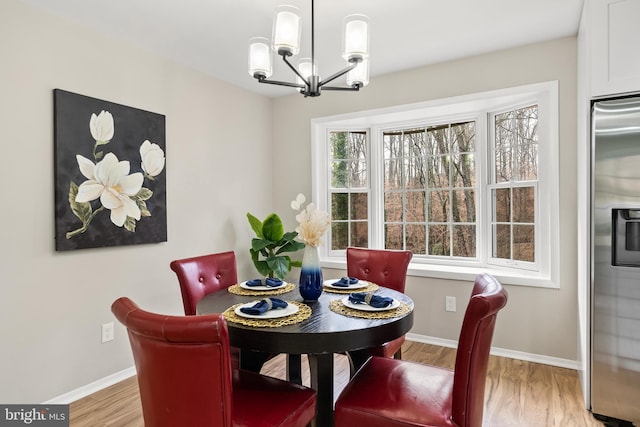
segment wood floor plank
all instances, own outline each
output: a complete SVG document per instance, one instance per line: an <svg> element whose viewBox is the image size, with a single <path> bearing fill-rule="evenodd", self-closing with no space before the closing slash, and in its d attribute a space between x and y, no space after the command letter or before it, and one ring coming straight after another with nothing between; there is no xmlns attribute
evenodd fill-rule
<svg viewBox="0 0 640 427"><path fill-rule="evenodd" d="M602 423L598 422L584 407L577 372L573 370L495 356L491 356L489 362L485 399L484 427L603 427ZM136 379L133 377L70 404L70 427L144 427ZM403 359L453 369L455 361L455 349L408 341L402 346ZM345 356L336 355L334 359L335 369L334 389L336 398L348 381L349 365ZM285 358L281 355L266 363L261 373L285 379ZM309 386L309 374L307 358L303 355L303 383Z"/></svg>

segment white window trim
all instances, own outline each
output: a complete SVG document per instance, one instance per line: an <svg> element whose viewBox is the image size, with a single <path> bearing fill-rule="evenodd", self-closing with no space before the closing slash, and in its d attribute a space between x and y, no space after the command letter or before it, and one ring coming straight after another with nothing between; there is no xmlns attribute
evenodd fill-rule
<svg viewBox="0 0 640 427"><path fill-rule="evenodd" d="M538 183L540 214L536 219L544 233L536 238L537 244L544 249L538 252L540 270L535 272L488 264L486 253L476 266L466 260L463 266L449 260L446 265L434 262L412 262L407 273L411 276L472 281L480 272L489 272L506 284L551 288L559 288L559 174L558 81L552 81L522 86L392 107L313 119L311 123L312 187L312 196L319 209L329 210L327 185L330 171L327 146L329 132L338 129L342 131L371 129L370 136L375 135L377 130L402 123L407 125L413 121L436 120L440 117L466 116L477 115L478 111L496 111L535 99L539 105L538 117L543 126L539 126L539 164L541 171ZM330 251L324 243L319 249L322 267L346 269L345 251ZM477 147L478 161L482 163L483 176L477 176L477 185L487 189L486 171L490 164L487 153L486 136ZM479 215L478 222L486 232L491 205L487 200L478 200ZM379 207L370 205L370 217L375 221L379 220ZM371 149L372 162L379 161L379 153ZM374 177L370 175L372 192L377 190ZM478 134L487 135L487 129L483 127L477 129ZM380 237L371 235L372 241L379 242ZM479 243L478 247L485 251L488 246ZM486 235L479 235L478 239L488 239Z"/></svg>

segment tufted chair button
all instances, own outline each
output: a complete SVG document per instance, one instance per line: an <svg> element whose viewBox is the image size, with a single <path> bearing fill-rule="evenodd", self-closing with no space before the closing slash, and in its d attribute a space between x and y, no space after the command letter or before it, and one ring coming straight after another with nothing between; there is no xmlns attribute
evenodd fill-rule
<svg viewBox="0 0 640 427"><path fill-rule="evenodd" d="M204 282L204 277L200 276L198 280L200 281L198 282L202 282L200 283Z"/></svg>
<svg viewBox="0 0 640 427"><path fill-rule="evenodd" d="M389 271L388 270L384 270L383 273L386 277L387 276L389 275Z"/></svg>
<svg viewBox="0 0 640 427"><path fill-rule="evenodd" d="M364 271L367 275L370 271L370 269L369 268L365 268Z"/></svg>
<svg viewBox="0 0 640 427"><path fill-rule="evenodd" d="M221 274L217 273L215 277L219 280L221 278Z"/></svg>

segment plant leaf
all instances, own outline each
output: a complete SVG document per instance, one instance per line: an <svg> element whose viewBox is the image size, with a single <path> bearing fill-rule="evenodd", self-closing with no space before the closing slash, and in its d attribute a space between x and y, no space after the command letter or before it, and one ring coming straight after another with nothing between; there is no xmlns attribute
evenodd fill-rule
<svg viewBox="0 0 640 427"><path fill-rule="evenodd" d="M252 229L259 238L264 238L262 227L262 221L261 221L250 213L247 213L247 217L250 225Z"/></svg>
<svg viewBox="0 0 640 427"><path fill-rule="evenodd" d="M129 231L131 232L135 232L136 224L136 223L135 219L131 217L127 217L124 223L124 228Z"/></svg>
<svg viewBox="0 0 640 427"><path fill-rule="evenodd" d="M90 202L76 202L76 198L78 191L78 186L74 182L70 182L70 189L68 198L71 209L75 216L79 218L82 221L83 225L87 223L91 216L92 212L92 208Z"/></svg>
<svg viewBox="0 0 640 427"><path fill-rule="evenodd" d="M146 188L142 187L138 193L134 196L133 195L133 200L138 201L145 201L151 198L153 194L154 193L150 190Z"/></svg>
<svg viewBox="0 0 640 427"><path fill-rule="evenodd" d="M280 218L276 213L272 213L265 219L262 225L262 232L265 238L274 242L278 242L283 238L284 234L284 227L282 222Z"/></svg>
<svg viewBox="0 0 640 427"><path fill-rule="evenodd" d="M143 217L149 217L152 215L151 214L146 205L145 201L141 200L136 200L136 203L139 209L140 209L141 215Z"/></svg>
<svg viewBox="0 0 640 427"><path fill-rule="evenodd" d="M250 249L251 258L258 273L265 277L268 276L271 271L267 264L267 263L268 262L259 260L259 252Z"/></svg>
<svg viewBox="0 0 640 427"><path fill-rule="evenodd" d="M295 252L305 247L305 245L303 242L293 241L288 241L283 245L276 251L276 255L277 255L284 252Z"/></svg>
<svg viewBox="0 0 640 427"><path fill-rule="evenodd" d="M276 257L271 257L266 260L268 266L274 273L277 278L283 279L290 270L290 257L286 256L280 256Z"/></svg>
<svg viewBox="0 0 640 427"><path fill-rule="evenodd" d="M252 250L258 252L273 245L275 242L270 241L265 239L253 238L251 243L252 245Z"/></svg>

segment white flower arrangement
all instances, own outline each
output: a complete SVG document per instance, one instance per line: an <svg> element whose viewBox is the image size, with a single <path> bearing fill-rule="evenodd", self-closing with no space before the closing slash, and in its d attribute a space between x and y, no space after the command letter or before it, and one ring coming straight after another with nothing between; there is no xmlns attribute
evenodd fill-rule
<svg viewBox="0 0 640 427"><path fill-rule="evenodd" d="M291 203L291 208L300 212L296 215L296 219L299 224L295 229L298 234L298 238L308 245L314 247L318 247L324 234L328 229L330 224L329 215L324 211L318 210L314 204L310 203L303 209L303 204L307 200L301 192Z"/></svg>
<svg viewBox="0 0 640 427"><path fill-rule="evenodd" d="M163 171L165 164L164 152L158 145L146 140L140 145L141 168L143 173L138 172L130 174L130 161L120 161L115 154L99 151L100 147L109 143L114 136L114 120L112 114L103 110L98 115L92 114L89 123L89 130L95 142L93 149L93 161L79 154L76 157L79 169L86 180L78 186L72 181L70 185L69 202L74 215L83 222L81 227L66 234L67 240L86 231L90 223L97 214L106 209L110 211L110 220L116 227L122 227L131 232L135 232L135 224L143 217L152 216L145 203L154 193L143 186L144 178L152 180ZM99 199L100 205L95 208L90 203Z"/></svg>

